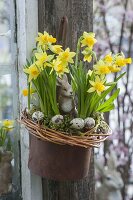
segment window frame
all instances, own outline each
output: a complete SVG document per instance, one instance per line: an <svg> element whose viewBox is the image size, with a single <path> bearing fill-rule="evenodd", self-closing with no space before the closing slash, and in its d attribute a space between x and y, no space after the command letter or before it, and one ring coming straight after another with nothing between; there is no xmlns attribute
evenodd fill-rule
<svg viewBox="0 0 133 200"><path fill-rule="evenodd" d="M38 30L38 0L16 0L17 18L17 46L18 70L19 94L19 110L21 111L27 106L27 102L26 98L22 96L22 92L21 92L26 86L27 88L27 82L25 74L23 72L23 66L26 62L26 58L29 58L33 49L35 45L35 38L37 34ZM31 173L31 172L28 168L29 146L29 135L26 129L22 126L20 126L20 135L21 157L21 172L22 194L23 200L43 200L42 183L42 178Z"/></svg>

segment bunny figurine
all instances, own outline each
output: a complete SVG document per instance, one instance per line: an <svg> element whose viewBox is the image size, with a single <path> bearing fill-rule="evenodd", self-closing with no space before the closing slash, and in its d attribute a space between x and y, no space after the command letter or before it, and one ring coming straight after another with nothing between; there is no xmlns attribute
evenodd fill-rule
<svg viewBox="0 0 133 200"><path fill-rule="evenodd" d="M12 157L12 152L8 151L4 152L0 151L0 195L6 194L10 192L11 192L12 188L12 167L11 163Z"/></svg>
<svg viewBox="0 0 133 200"><path fill-rule="evenodd" d="M60 114L65 115L69 114L69 115L74 117L76 116L76 112L74 100L73 95L72 87L69 83L68 80L67 75L63 75L63 78L58 77L57 80L57 100L59 104L59 106Z"/></svg>
<svg viewBox="0 0 133 200"><path fill-rule="evenodd" d="M108 165L106 169L104 166L100 163L102 162L95 161L95 164L96 168L100 175L102 179L102 183L101 186L96 189L96 200L122 200L121 190L123 186L123 181L121 177L121 174L117 171L116 166L116 156L114 152L112 152L108 160L107 165Z"/></svg>

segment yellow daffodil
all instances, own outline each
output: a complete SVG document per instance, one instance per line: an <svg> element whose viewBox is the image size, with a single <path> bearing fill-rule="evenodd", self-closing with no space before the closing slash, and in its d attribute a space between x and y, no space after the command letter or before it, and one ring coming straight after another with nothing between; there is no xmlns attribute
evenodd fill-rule
<svg viewBox="0 0 133 200"><path fill-rule="evenodd" d="M121 67L123 67L128 64L131 64L132 63L132 59L130 58L124 58L124 56L122 55L118 55L120 56L116 56L115 59L115 64Z"/></svg>
<svg viewBox="0 0 133 200"><path fill-rule="evenodd" d="M12 129L14 124L14 121L12 120L4 120L2 123L4 127L4 128L8 129Z"/></svg>
<svg viewBox="0 0 133 200"><path fill-rule="evenodd" d="M49 43L56 43L56 38L55 38L51 35L49 35L48 40Z"/></svg>
<svg viewBox="0 0 133 200"><path fill-rule="evenodd" d="M28 96L28 89L26 88L22 90L23 97L24 96ZM36 91L32 88L30 88L30 94L36 93L34 92Z"/></svg>
<svg viewBox="0 0 133 200"><path fill-rule="evenodd" d="M35 58L36 56L37 60L41 60L39 61L43 63L46 62L48 59L48 57L46 52L42 53L35 53Z"/></svg>
<svg viewBox="0 0 133 200"><path fill-rule="evenodd" d="M95 33L90 33L84 32L83 35L83 40L80 42L82 43L81 47L87 46L88 47L92 49L94 45L97 41L95 38Z"/></svg>
<svg viewBox="0 0 133 200"><path fill-rule="evenodd" d="M61 45L52 45L51 48L50 48L53 53L58 54L62 52L63 50Z"/></svg>
<svg viewBox="0 0 133 200"><path fill-rule="evenodd" d="M102 60L100 60L95 66L94 64L95 73L99 75L103 75L111 73L111 72L108 65Z"/></svg>
<svg viewBox="0 0 133 200"><path fill-rule="evenodd" d="M51 35L50 35L45 31L44 30L44 34L40 33L38 33L38 37L36 37L36 41L37 41L39 46L44 46L48 44L49 43L55 43L56 42L56 38L55 38Z"/></svg>
<svg viewBox="0 0 133 200"><path fill-rule="evenodd" d="M74 52L70 52L70 50L68 47L67 49L59 54L58 58L63 64L64 62L64 64L69 62L70 63L74 63L73 58L74 57L76 53Z"/></svg>
<svg viewBox="0 0 133 200"><path fill-rule="evenodd" d="M110 71L114 73L117 72L121 71L121 68L117 66L114 64L110 66L109 67Z"/></svg>
<svg viewBox="0 0 133 200"><path fill-rule="evenodd" d="M83 60L86 61L88 61L90 63L92 60L92 56L91 52L93 52L89 49L91 48L85 48L84 52L83 50L82 53L84 56Z"/></svg>
<svg viewBox="0 0 133 200"><path fill-rule="evenodd" d="M105 90L105 86L104 85L105 79L100 79L99 76L96 76L96 77L95 81L89 81L92 86L88 91L90 93L96 91L98 95L102 95L100 94Z"/></svg>
<svg viewBox="0 0 133 200"><path fill-rule="evenodd" d="M28 68L23 69L24 72L29 75L29 78L28 80L30 83L33 78L34 80L39 76L40 72L38 68L35 63L33 64Z"/></svg>
<svg viewBox="0 0 133 200"><path fill-rule="evenodd" d="M127 64L131 64L132 63L132 59L129 57L130 58L125 58L126 65Z"/></svg>
<svg viewBox="0 0 133 200"><path fill-rule="evenodd" d="M111 64L113 60L113 56L112 58L111 54L112 53L108 54L104 57L104 61L107 63Z"/></svg>
<svg viewBox="0 0 133 200"><path fill-rule="evenodd" d="M49 66L48 62L49 62L53 59L53 55L47 55L47 53L45 52L43 53L35 53L35 58L36 56L37 60L35 64L40 68L43 70L44 67Z"/></svg>
<svg viewBox="0 0 133 200"><path fill-rule="evenodd" d="M57 59L58 60L54 60L53 63L53 67L57 74L60 75L64 74L65 73L69 73L69 71L67 65L64 64L64 63Z"/></svg>
<svg viewBox="0 0 133 200"><path fill-rule="evenodd" d="M93 72L92 70L88 70L87 75L91 76Z"/></svg>
<svg viewBox="0 0 133 200"><path fill-rule="evenodd" d="M90 55L85 55L83 60L86 61L88 61L90 63L92 60L92 56Z"/></svg>

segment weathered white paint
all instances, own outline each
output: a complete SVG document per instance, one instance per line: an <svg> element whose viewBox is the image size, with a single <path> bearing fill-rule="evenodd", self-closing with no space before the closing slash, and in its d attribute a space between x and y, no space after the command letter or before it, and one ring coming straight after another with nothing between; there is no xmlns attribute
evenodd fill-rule
<svg viewBox="0 0 133 200"><path fill-rule="evenodd" d="M8 35L11 41L11 57L12 59L10 61L11 65L10 66L11 79L13 92L12 99L13 97L13 119L15 119L19 118L19 97L18 93L19 89L18 77L17 64L17 52L16 35L16 28L15 24L16 20L16 16L14 0L10 0L10 30L8 31ZM13 184L16 185L18 190L20 191L20 161L19 142L20 138L19 131L19 124L17 123L15 124L14 133L14 161L15 159L14 166L13 170L14 168ZM5 71L8 68L4 66Z"/></svg>
<svg viewBox="0 0 133 200"><path fill-rule="evenodd" d="M22 96L21 92L23 88L27 87L26 82L26 77L23 72L23 66L26 62L26 58L30 58L31 51L35 44L35 40L34 40L37 34L38 26L38 1L36 0L18 0L16 1L17 5L17 22L18 28L17 26L18 34L18 63L19 69L18 67L19 77L19 99L21 103L20 106L20 110L23 110L27 104L27 99ZM21 161L22 171L21 169L22 175L22 192L23 200L42 200L42 185L41 178L30 173L30 172L27 166L28 162L29 146L29 137L27 132L23 126L22 125L20 130L21 144Z"/></svg>
<svg viewBox="0 0 133 200"><path fill-rule="evenodd" d="M11 68L12 68L11 64L7 65L2 65L1 63L0 68L0 74L1 76L4 75L12 73L11 72Z"/></svg>

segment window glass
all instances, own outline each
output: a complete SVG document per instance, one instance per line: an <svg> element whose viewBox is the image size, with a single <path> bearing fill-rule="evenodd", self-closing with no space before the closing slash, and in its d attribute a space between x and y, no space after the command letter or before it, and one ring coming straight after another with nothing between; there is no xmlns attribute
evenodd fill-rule
<svg viewBox="0 0 133 200"><path fill-rule="evenodd" d="M15 15L14 16L14 11L12 3L16 1L4 0L0 0L0 200L17 200L21 199L20 194L20 183L19 176L20 178L19 169L19 141L18 137L19 131L15 122L15 116L17 116L17 108L16 110L17 105L14 106L13 102L15 98L15 104L17 104L17 89L15 84L17 80L14 79L18 78L14 75L15 73L15 56L14 41L12 41L14 30L14 25L10 24L16 19L13 19Z"/></svg>

